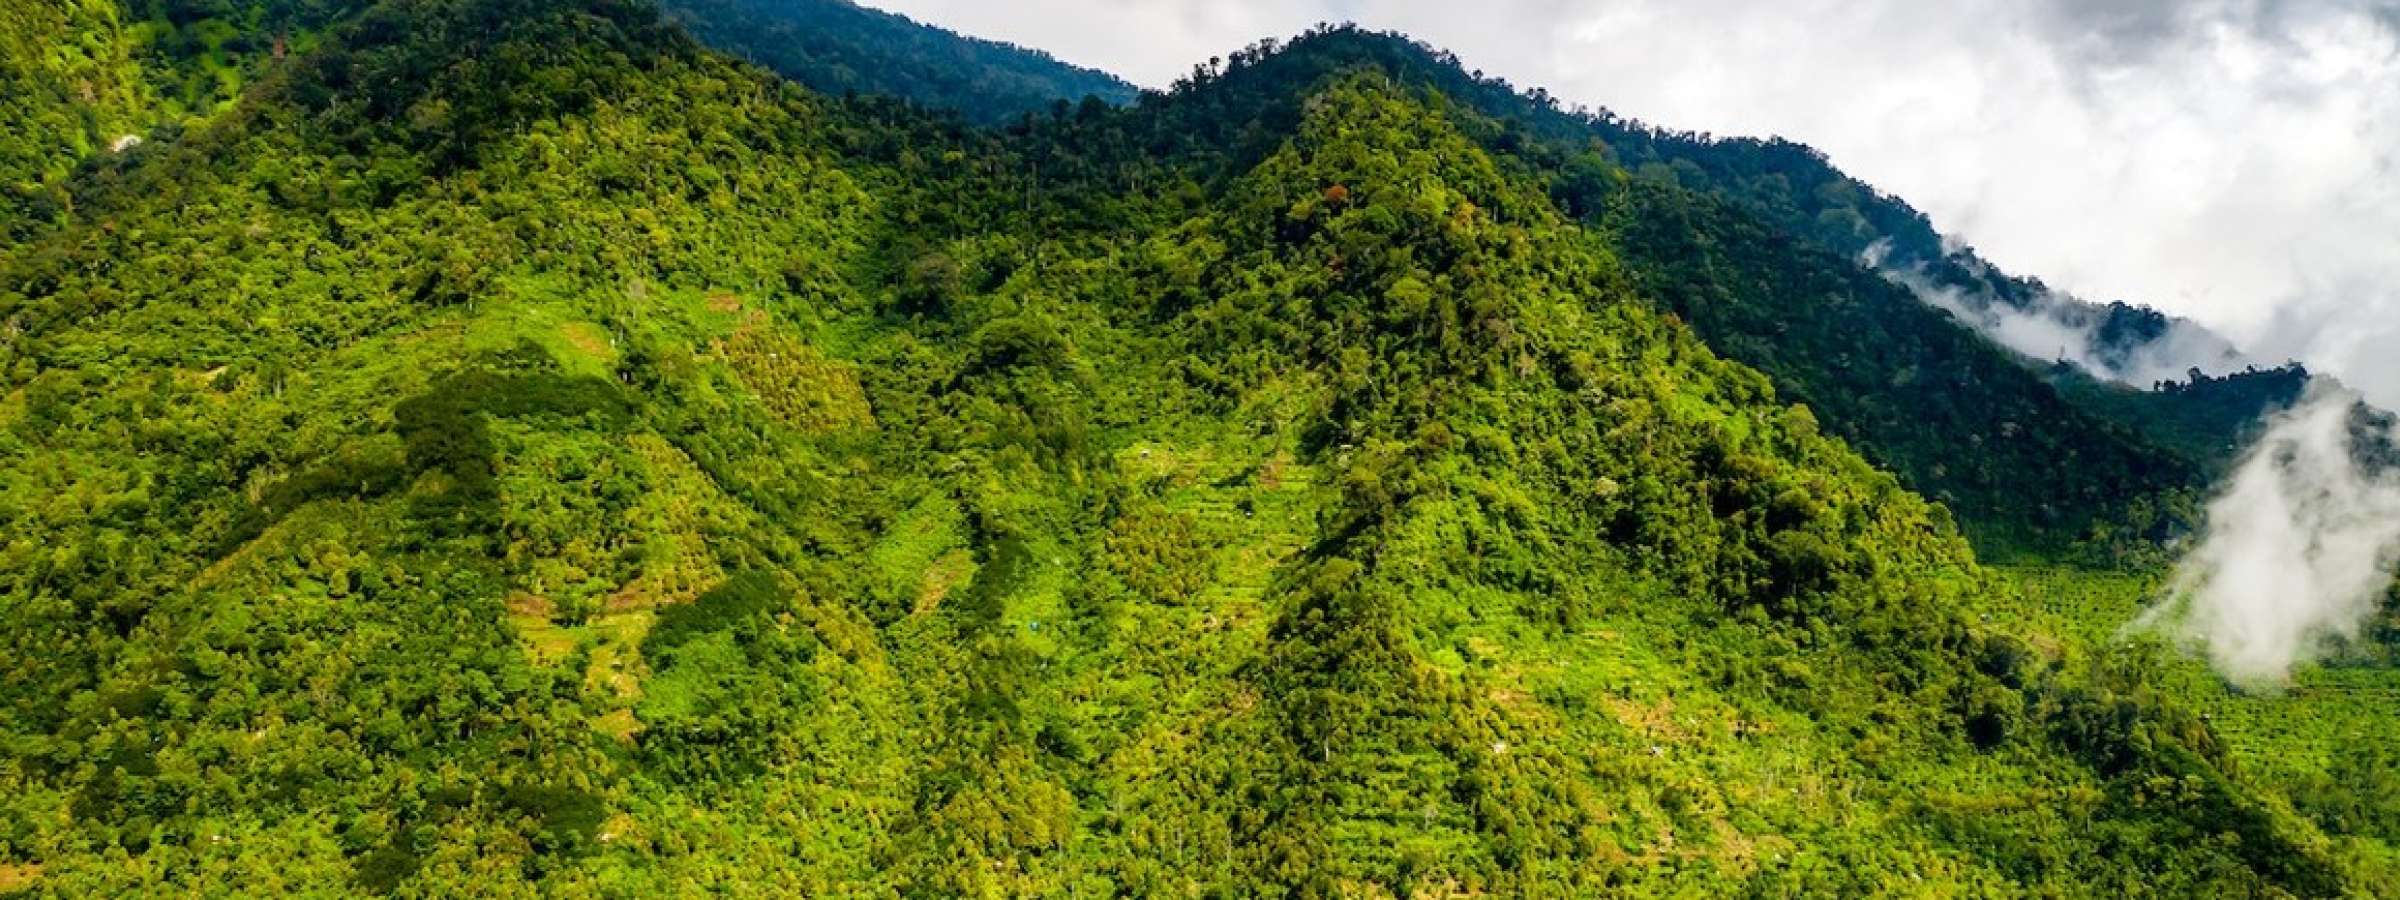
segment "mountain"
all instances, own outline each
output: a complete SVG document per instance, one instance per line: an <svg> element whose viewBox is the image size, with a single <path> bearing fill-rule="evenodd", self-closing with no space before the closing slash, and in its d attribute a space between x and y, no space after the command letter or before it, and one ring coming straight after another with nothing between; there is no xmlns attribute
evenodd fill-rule
<svg viewBox="0 0 2400 900"><path fill-rule="evenodd" d="M891 99L828 96L704 48L633 0L386 0L338 12L317 48L286 57L207 121L64 177L58 221L0 253L0 698L0 887L60 894L256 893L1541 895L1975 893L2368 894L2394 875L2388 795L2372 766L2313 762L2336 722L2276 744L2277 709L2219 696L2080 619L2118 602L2094 576L1986 569L1949 518L1751 367L1712 348L1746 332L1671 312L1676 215L1726 272L1707 283L1740 300L1787 264L1909 310L1847 256L1794 244L1782 265L1739 207L1586 159L1578 171L1630 193L1588 210L1562 202L1558 172L1482 107L1346 50L1356 33L1324 30L1120 109L1097 103L991 130Z"/></svg>
<svg viewBox="0 0 2400 900"><path fill-rule="evenodd" d="M952 110L977 123L996 124L1094 96L1114 105L1132 102L1139 90L1112 75L1063 63L1042 52L1003 43L967 37L844 0L666 0L670 17L709 44L770 68L825 95L876 94L904 98L929 108Z"/></svg>
<svg viewBox="0 0 2400 900"><path fill-rule="evenodd" d="M1921 288L1949 291L1982 309L2048 296L2037 284L2003 277L1964 252L1938 259L1941 241L1919 213L1833 170L1804 146L1671 133L1598 115L1562 112L1545 95L1526 96L1459 70L1447 56L1399 38L1349 29L1321 36L1301 63L1322 68L1367 61L1473 104L1500 124L1481 139L1490 149L1540 165L1559 202L1599 224L1606 211L1604 170L1651 172L1619 199L1677 205L1711 226L1670 231L1660 259L1642 259L1643 240L1621 246L1636 265L1668 280L1657 293L1720 350L1769 373L1785 396L1810 405L1831 430L1954 511L1986 554L2054 553L2070 544L2109 558L2138 553L2190 527L2197 492L2214 460L2189 456L2191 447L2223 448L2272 407L2235 406L2192 416L2152 406L2189 408L2198 396L2094 395L2043 387L2040 366L2016 373L1932 312L1905 308L1903 293L1861 278L1855 266L1767 246L1745 255L1746 271L1725 271L1722 259L1697 268L1672 238L1702 231L1800 241L1853 257L1871 248L1918 273ZM883 93L997 122L1088 89L1118 99L1129 96L1025 51L967 39L834 0L694 0L671 8L677 19L795 79L830 93ZM126 80L174 82L195 99L211 96L191 84L231 90L280 61L286 43L305 46L341 6L316 0L280 0L241 7L138 7L142 33L177 37L116 40L138 65L119 66ZM2110 335L2164 333L2164 322L2112 312ZM2161 421L2234 424L2225 432L2141 434ZM53 219L62 197L42 196L27 221ZM1805 207L1794 205L1794 184L1818 184ZM1835 233L1813 224L1833 219L1865 224ZM1966 466L1950 449L1961 444L1983 451ZM214 109L224 102L196 99L176 107ZM1228 147L1241 139L1219 134L1212 143ZM1703 286L1719 276L1744 284Z"/></svg>
<svg viewBox="0 0 2400 900"><path fill-rule="evenodd" d="M1296 53L1269 42L1235 53L1204 95L1163 101L1216 107L1189 117L1194 135L1145 134L1149 145L1245 158L1260 153L1277 129L1234 132L1246 120L1230 110L1268 110L1268 118L1285 122L1298 114L1288 84L1309 82L1355 66L1375 66L1406 85L1439 92L1480 114L1468 130L1483 149L1545 184L1553 203L1588 227L1614 233L1614 247L1653 303L1691 325L1714 350L1768 374L1780 395L1807 405L1828 430L1955 513L1983 552L1995 557L2082 555L2109 561L2146 553L2191 527L2211 463L2184 452L2193 445L2220 447L2275 407L2249 404L2257 395L2210 395L2232 405L2198 419L2226 423L2227 432L2199 437L2144 432L2173 415L2147 411L2155 405L2190 405L2202 396L2109 395L2105 402L2052 385L2049 370L1977 334L1903 285L1858 264L1864 244L1828 244L1790 224L1813 221L1721 184L1751 184L1735 173L1784 166L1828 185L1812 195L1848 196L1868 219L1900 233L1933 234L1921 215L1833 171L1812 151L1779 142L1704 139L1626 124L1605 115L1562 111L1544 94L1525 95L1459 67L1454 57L1399 36L1341 27L1307 35Z"/></svg>

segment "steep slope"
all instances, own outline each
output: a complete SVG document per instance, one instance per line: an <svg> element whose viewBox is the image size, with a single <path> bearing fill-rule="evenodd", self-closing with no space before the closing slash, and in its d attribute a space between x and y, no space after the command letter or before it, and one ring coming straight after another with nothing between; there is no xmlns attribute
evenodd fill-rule
<svg viewBox="0 0 2400 900"><path fill-rule="evenodd" d="M1162 98L1151 130L1125 139L1229 171L1254 158L1300 113L1293 100L1303 86L1349 67L1371 64L1405 83L1439 91L1481 114L1466 126L1479 144L1525 177L1545 183L1554 202L1587 224L1616 234L1615 249L1663 307L1688 321L1715 350L1770 375L1783 395L1808 404L1828 428L1920 492L1948 503L1985 553L2056 556L2077 544L2101 558L2154 552L2157 541L2187 526L2204 468L2166 441L2135 429L2156 420L2136 415L2143 396L2087 406L2049 384L2045 374L1854 261L1855 252L1828 248L1738 203L1622 167L1613 141L1623 129L1604 118L1573 116L1467 73L1448 57L1393 35L1334 27L1309 33L1285 48L1268 42L1232 55L1224 71L1201 73L1208 90ZM2246 423L2259 413L2253 409L2229 414Z"/></svg>
<svg viewBox="0 0 2400 900"><path fill-rule="evenodd" d="M1088 109L1008 135L966 131L883 104L834 102L697 49L632 2L410 0L378 4L218 122L71 185L78 221L0 259L0 768L0 883L66 894L263 892L912 894L1865 893L1929 883L1968 892L2341 893L2380 877L2235 772L2210 727L2073 642L2030 644L1982 614L2018 602L1930 507L1644 299L1639 274L1553 206L1545 183L1478 146L1479 114L1371 68L1338 73L1261 104L1207 83L1133 110ZM1186 110L1223 118L1219 149Z"/></svg>
<svg viewBox="0 0 2400 900"><path fill-rule="evenodd" d="M670 15L707 43L760 64L825 94L880 94L903 98L930 108L956 110L973 122L1002 124L1026 114L1046 111L1056 102L1079 102L1088 96L1119 104L1132 101L1139 91L1115 76L1061 62L1040 51L966 36L843 0L666 0Z"/></svg>
<svg viewBox="0 0 2400 900"><path fill-rule="evenodd" d="M2171 769L2197 775L2196 758L2118 756L2132 748L2083 731L2093 697L2025 668L2014 641L1970 627L1962 602L1981 586L1963 546L1933 523L1930 509L1819 436L1805 412L1775 409L1762 378L1712 358L1689 335L1643 310L1608 258L1447 126L1445 114L1359 75L1311 94L1298 136L1234 184L1251 236L1274 233L1272 255L1220 309L1263 295L1322 296L1287 352L1335 373L1333 441L1356 441L1326 539L1310 551L1264 664L1266 708L1279 725L1220 778L1263 778L1265 870L1336 894L1371 889L1589 892L1735 882L1762 893L1869 891L1915 869L1960 885L2107 882L2111 866L2048 868L1975 848L1987 828L2039 830L2055 815L2109 841L2177 840L2094 807L2048 807L1999 826L1985 803L2080 786L2106 794ZM1838 825L1806 793L1778 794L1782 776L1825 779L1862 818ZM2207 806L2268 828L2243 802L2209 788ZM1940 850L1918 857L1892 839L1923 826ZM2147 770L2126 783L2096 778L2064 748L2080 748L2102 773ZM1890 742L1868 763L1848 755L1857 733ZM2190 874L2190 859L2132 864ZM1764 774L1764 791L1731 787ZM1561 866L1596 857L1625 865Z"/></svg>
<svg viewBox="0 0 2400 900"><path fill-rule="evenodd" d="M1317 60L1296 65L1315 69L1369 60L1412 82L1428 84L1507 124L1504 150L1564 164L1592 152L1608 165L1723 200L1746 211L1774 229L1852 259L1874 256L1882 266L1922 276L1928 283L1960 292L1966 304L2035 312L2053 306L2066 323L2091 335L2098 359L2120 365L2199 329L2191 323L2124 303L2096 304L2054 294L2038 281L2010 276L1938 232L1927 217L1904 202L1834 168L1820 151L1782 138L1724 137L1660 127L1625 119L1603 109L1567 108L1541 88L1522 93L1505 81L1465 70L1453 55L1398 35L1344 26L1317 29L1289 48ZM1274 54L1271 40L1232 57L1235 70ZM2196 344L2222 344L2211 335L2193 335Z"/></svg>
<svg viewBox="0 0 2400 900"><path fill-rule="evenodd" d="M2054 366L2050 381L2084 408L2103 410L2109 418L2133 423L2146 437L2177 450L2185 458L2201 462L2213 474L2224 472L2263 427L2259 411L2285 409L2298 402L2314 378L2303 366L2294 364L2266 369L2249 369L2218 375L2193 371L2144 391L2093 378L2085 371L2068 366Z"/></svg>
<svg viewBox="0 0 2400 900"><path fill-rule="evenodd" d="M1552 99L1537 92L1531 105L1519 104L1517 110L1534 132L1579 142L1596 137L1622 168L1736 204L1778 230L1917 282L1922 290L1945 294L1939 301L1957 307L1966 323L1986 329L2003 344L2010 338L1992 326L2012 318L2041 320L2044 332L2070 336L2088 346L2070 348L2093 373L2147 388L2155 372L2179 375L2191 365L2221 376L2247 361L2228 342L2195 323L2124 302L2097 303L2054 292L2038 280L2009 275L1933 227L1928 217L1905 202L1835 168L1820 150L1780 138L1721 137L1648 125L1603 111L1561 111ZM2014 349L2047 364L2057 348L2028 342ZM1486 86L1495 98L1511 93L1504 82Z"/></svg>
<svg viewBox="0 0 2400 900"><path fill-rule="evenodd" d="M2066 540L2086 540L2086 552L2129 553L2156 546L2194 517L2188 503L2206 485L2199 466L2165 442L2100 415L2024 367L2018 359L1878 276L1714 201L1655 181L1624 177L1596 192L1576 192L1574 202L1604 210L1598 216L1637 267L1648 291L1722 352L1767 372L1787 395L1841 426L1876 461L1910 476L1910 487L1961 512L1986 557L2027 554L2059 555ZM2127 416L2148 408L2128 403Z"/></svg>

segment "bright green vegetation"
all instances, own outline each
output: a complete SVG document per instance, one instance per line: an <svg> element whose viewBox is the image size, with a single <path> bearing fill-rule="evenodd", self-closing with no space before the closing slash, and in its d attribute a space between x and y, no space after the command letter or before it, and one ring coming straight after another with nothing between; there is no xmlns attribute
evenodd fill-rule
<svg viewBox="0 0 2400 900"><path fill-rule="evenodd" d="M2125 626L2162 587L2157 575L2033 567L2003 569L2001 574L2020 588L2016 601L1996 607L1994 613L2025 623L2027 636L2036 646L2083 647L2085 652L2109 657L2108 665L2145 674L2145 690L2201 714L2244 778L2286 794L2298 813L2313 820L2345 854L2357 854L2387 873L2400 865L2394 842L2400 831L2400 761L2392 749L2400 744L2400 674L2392 657L2400 622L2389 610L2368 629L2368 639L2334 656L2332 662L2302 669L2281 692L2246 693L2230 688L2194 656L2175 653L2152 637L2126 632Z"/></svg>
<svg viewBox="0 0 2400 900"><path fill-rule="evenodd" d="M82 159L111 147L122 136L137 130L147 104L146 85L131 60L131 40L123 7L115 0L67 0L63 2L10 3L0 7L0 122L7 126L0 133L0 241L12 242L58 217L67 194L54 186Z"/></svg>
<svg viewBox="0 0 2400 900"><path fill-rule="evenodd" d="M117 82L124 68L121 11L115 0L78 0L62 3L13 3L0 10L0 114L11 128L0 144L0 175L13 196L27 192L80 155L108 140L107 131L134 105L133 86Z"/></svg>
<svg viewBox="0 0 2400 900"><path fill-rule="evenodd" d="M2115 618L2137 593L2097 575L1985 571L1952 521L1682 319L1632 233L1635 205L1588 229L1491 115L1340 51L1353 33L1324 33L1122 110L1091 103L996 134L880 99L835 100L699 49L633 1L407 0L368 7L209 124L68 184L73 215L0 259L0 875L0 886L71 895L198 893L1025 895L2163 894L2342 895L2392 883L2390 796L2328 749L2273 769L2256 761L2371 718L2213 694L2197 671L2125 666L2096 618L2026 612L2092 591L2073 611ZM2268 725L2232 731L2201 716L2240 707Z"/></svg>
<svg viewBox="0 0 2400 900"><path fill-rule="evenodd" d="M825 95L874 94L907 99L931 109L955 111L974 123L1001 124L1093 96L1113 105L1132 102L1139 90L1112 75L1063 63L1038 50L972 38L844 0L664 0L670 16L709 45L758 63Z"/></svg>

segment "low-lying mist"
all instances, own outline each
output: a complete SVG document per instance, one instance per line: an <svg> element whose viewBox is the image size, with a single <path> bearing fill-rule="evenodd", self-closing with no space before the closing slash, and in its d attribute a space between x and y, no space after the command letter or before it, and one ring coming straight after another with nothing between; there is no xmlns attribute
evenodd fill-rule
<svg viewBox="0 0 2400 900"><path fill-rule="evenodd" d="M1861 255L1860 263L1913 293L1921 302L1943 310L1997 344L2031 359L2069 363L2096 377L2147 390L2158 382L2182 381L2192 369L2217 373L2238 370L2251 361L2223 337L2185 320L2172 319L2164 333L2136 345L2111 347L2100 336L2107 314L2099 307L2049 292L2035 293L2023 307L1956 286L1940 283L1919 268L1891 264L1885 259L1887 247L1880 241Z"/></svg>
<svg viewBox="0 0 2400 900"><path fill-rule="evenodd" d="M2207 508L2204 529L2180 563L2165 598L2129 627L2164 634L2205 652L2219 673L2237 684L2254 687L2280 686L2296 665L2317 658L2333 643L2357 637L2392 583L2394 562L2400 561L2400 474L2388 457L2400 434L2389 419L2362 405L2356 393L2321 382L2297 406L2276 416Z"/></svg>

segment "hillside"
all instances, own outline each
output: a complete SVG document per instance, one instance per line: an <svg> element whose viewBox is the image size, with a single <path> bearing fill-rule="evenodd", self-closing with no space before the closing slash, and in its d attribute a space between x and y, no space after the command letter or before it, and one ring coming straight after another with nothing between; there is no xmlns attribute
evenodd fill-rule
<svg viewBox="0 0 2400 900"><path fill-rule="evenodd" d="M1617 170L1719 200L1793 240L1813 244L1848 260L1872 260L1887 272L1908 275L1932 288L1952 292L1967 311L2047 317L2090 341L2088 360L2119 374L2149 369L2171 358L2190 357L2213 376L2241 366L2227 342L2191 322L2120 302L2097 303L2055 293L2037 280L2008 274L1935 229L1929 218L1905 202L1837 169L1816 149L1786 139L1711 135L1624 119L1609 110L1567 106L1541 88L1521 91L1504 80L1465 70L1454 56L1401 35L1344 27L1319 30L1304 38L1314 51L1302 62L1276 56L1272 40L1232 56L1236 68L1258 61L1314 67L1370 62L1409 82L1427 84L1499 121L1497 150L1554 168L1571 189L1588 189L1592 173ZM2019 348L2046 364L2053 347ZM2184 366L2176 365L2168 374L2181 377Z"/></svg>
<svg viewBox="0 0 2400 900"><path fill-rule="evenodd" d="M904 98L929 108L956 111L969 120L987 124L1007 123L1029 113L1046 113L1056 102L1078 103L1088 96L1119 105L1134 100L1138 89L1112 75L1063 63L1040 51L965 36L843 0L665 0L670 17L710 45L752 61L827 95L872 94Z"/></svg>
<svg viewBox="0 0 2400 900"><path fill-rule="evenodd" d="M2049 587L1983 569L1947 514L1884 473L1657 291L1679 284L1634 253L1647 206L1615 205L1591 228L1482 109L1371 62L1276 50L1293 77L1210 75L1158 97L985 132L884 99L828 97L706 50L632 0L388 0L361 9L205 125L63 180L73 215L0 259L0 888L72 895L287 893L1586 895L1609 893L2368 893L2395 875L2372 795L2294 805L2295 778L2258 779L2184 691L2103 651L2107 638L2023 616Z"/></svg>
<svg viewBox="0 0 2400 900"><path fill-rule="evenodd" d="M2133 422L2144 435L2217 472L2232 463L2257 433L2260 421L2256 411L2286 408L2298 402L2315 377L2297 363L2268 369L2251 368L2218 376L2201 372L2158 384L2154 390L2144 391L2094 379L2080 370L2063 366L2053 368L2051 382L2082 407L2106 410L2105 414L2122 421Z"/></svg>
<svg viewBox="0 0 2400 900"><path fill-rule="evenodd" d="M1541 94L1524 96L1459 68L1453 58L1399 36L1343 27L1313 31L1285 47L1269 41L1232 55L1222 72L1203 73L1210 89L1159 98L1173 125L1119 137L1214 170L1232 170L1265 151L1281 127L1299 114L1296 88L1358 65L1378 68L1405 85L1439 92L1478 114L1465 130L1487 153L1546 189L1556 207L1604 234L1653 304L1690 324L1714 350L1769 375L1781 396L1808 405L1828 429L1922 494L1943 501L1987 555L2052 558L2069 554L2104 562L2153 554L2159 543L2189 529L2209 463L2273 405L2250 393L2168 396L2127 390L2099 397L2054 386L2048 369L1996 345L1857 261L1857 245L1830 245L1789 227L1760 201L1717 186L1690 160L1663 176L1657 154L1681 154L1714 165L1756 149L1756 142L1706 140L1627 125L1604 115L1568 113ZM1860 186L1853 197L1893 228L1928 226L1911 210ZM1813 160L1816 176L1854 184L1810 154L1767 154L1768 159ZM2222 433L2196 436L2190 428L2222 424ZM2212 448L2208 460L2189 455L2192 445ZM1631 169L1619 163L1648 155L1654 161Z"/></svg>
<svg viewBox="0 0 2400 900"><path fill-rule="evenodd" d="M1440 54L1393 36L1340 28L1309 36L1304 54L1238 53L1212 97L1238 97L1246 112L1278 105L1243 84L1264 83L1266 95L1291 97L1289 85L1363 62L1470 103L1492 120L1476 137L1491 151L1549 181L1558 204L1602 225L1612 204L1645 203L1633 221L1687 223L1623 240L1617 249L1713 347L1769 374L1785 396L1810 405L1828 428L1954 511L1985 553L2054 555L2071 546L2096 559L2137 555L2189 527L2194 495L2214 459L2193 457L2194 446L2218 455L2270 406L2251 405L2264 394L2216 391L2217 406L2199 409L2200 395L2053 390L2035 364L2017 373L1936 311L1903 304L1906 293L1866 277L1849 261L1785 247L1791 239L1836 257L1855 257L1871 242L1924 271L1924 282L1973 286L1963 297L2030 302L2039 286L2008 279L1971 258L1928 263L1917 250L1940 243L1920 214L1833 170L1805 147L1666 132L1602 116L1563 112L1544 96L1520 97L1502 83L1474 78ZM707 38L827 93L887 94L1000 122L1086 92L1123 101L1132 89L1021 49L968 39L836 0L687 0L669 11ZM282 64L286 46L308 46L321 25L348 7L314 0L276 0L227 6L133 4L111 19L110 4L85 4L89 37L125 59L97 69L137 88L121 108L127 123L93 128L81 147L54 147L58 164L89 157L116 137L201 122L254 75ZM1210 137L1141 133L1119 138L1206 154L1256 154L1274 127L1245 136L1219 131L1252 115L1191 116ZM1767 195L1759 185L1822 184L1811 203L1849 197L1839 216ZM19 230L58 218L69 196L28 187ZM1826 215L1868 223L1852 238L1816 233ZM1698 234L1738 252L1691 253L1687 238ZM1987 460L1967 467L1949 450L1960 445L1982 448ZM1603 172L1637 173L1635 190L1619 191Z"/></svg>

